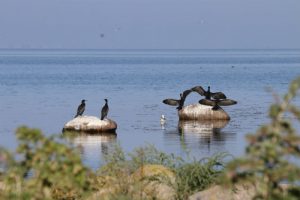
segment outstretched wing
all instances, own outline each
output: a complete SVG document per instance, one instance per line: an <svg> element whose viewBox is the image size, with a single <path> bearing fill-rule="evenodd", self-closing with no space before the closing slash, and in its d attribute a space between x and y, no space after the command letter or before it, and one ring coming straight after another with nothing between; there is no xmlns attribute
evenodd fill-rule
<svg viewBox="0 0 300 200"><path fill-rule="evenodd" d="M206 91L200 86L196 86L190 89L194 92L196 92L202 96L205 96Z"/></svg>
<svg viewBox="0 0 300 200"><path fill-rule="evenodd" d="M184 102L186 98L192 91L193 90L186 90L182 93L182 97L181 98L183 101Z"/></svg>
<svg viewBox="0 0 300 200"><path fill-rule="evenodd" d="M236 101L229 99L223 99L225 100L220 100L218 103L219 106L228 106L232 105L237 104L237 101Z"/></svg>
<svg viewBox="0 0 300 200"><path fill-rule="evenodd" d="M224 93L220 92L214 92L216 93L211 93L211 97L214 99L218 100L222 99L226 99L226 95Z"/></svg>
<svg viewBox="0 0 300 200"><path fill-rule="evenodd" d="M199 100L199 103L203 105L211 106L215 106L216 104L217 103L213 100L206 99L203 99Z"/></svg>
<svg viewBox="0 0 300 200"><path fill-rule="evenodd" d="M179 106L177 108L178 110L182 109L182 108L184 105L185 100L188 95L193 91L191 90L185 90L181 95L180 94L181 98L179 102Z"/></svg>
<svg viewBox="0 0 300 200"><path fill-rule="evenodd" d="M163 100L163 103L171 106L178 106L180 101L181 100L171 99L167 99Z"/></svg>

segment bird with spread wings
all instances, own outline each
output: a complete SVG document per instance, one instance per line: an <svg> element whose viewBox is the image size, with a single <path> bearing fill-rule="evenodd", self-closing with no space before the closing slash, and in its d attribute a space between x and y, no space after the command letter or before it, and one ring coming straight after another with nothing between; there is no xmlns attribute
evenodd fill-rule
<svg viewBox="0 0 300 200"><path fill-rule="evenodd" d="M221 106L227 106L236 104L237 102L233 100L227 99L226 95L222 92L211 92L210 90L210 86L208 86L208 91L204 90L202 86L196 86L192 88L184 91L184 92L180 94L180 98L179 100L175 99L164 99L163 102L164 103L171 106L178 106L177 109L180 110L183 108L186 97L192 92L195 92L206 98L199 101L200 104L205 105L211 106L213 107L212 109L216 110Z"/></svg>

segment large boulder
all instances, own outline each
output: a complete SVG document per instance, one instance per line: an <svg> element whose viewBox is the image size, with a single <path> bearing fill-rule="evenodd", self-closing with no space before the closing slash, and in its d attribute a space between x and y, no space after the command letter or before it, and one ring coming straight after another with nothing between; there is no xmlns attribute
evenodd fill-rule
<svg viewBox="0 0 300 200"><path fill-rule="evenodd" d="M117 126L116 122L110 119L107 119L101 120L97 117L93 116L79 116L71 120L64 125L63 131L74 131L86 133L107 133L111 132L113 133L116 131L117 127Z"/></svg>
<svg viewBox="0 0 300 200"><path fill-rule="evenodd" d="M183 107L180 111L179 109L178 114L180 120L230 120L230 118L228 114L221 108L214 110L213 111L212 106L208 106L199 104L194 104Z"/></svg>

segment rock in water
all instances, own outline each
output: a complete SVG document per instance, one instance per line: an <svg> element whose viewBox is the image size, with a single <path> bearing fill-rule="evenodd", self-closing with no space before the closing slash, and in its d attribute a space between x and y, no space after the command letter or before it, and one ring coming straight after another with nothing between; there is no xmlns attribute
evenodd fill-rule
<svg viewBox="0 0 300 200"><path fill-rule="evenodd" d="M75 131L89 133L97 133L110 132L114 133L116 131L117 127L117 126L116 122L110 119L101 120L97 117L93 116L78 116L65 124L63 130L64 131Z"/></svg>
<svg viewBox="0 0 300 200"><path fill-rule="evenodd" d="M199 104L194 104L183 107L180 111L179 109L178 114L180 120L230 120L230 118L228 114L221 108L214 110L213 111L212 106L208 106Z"/></svg>

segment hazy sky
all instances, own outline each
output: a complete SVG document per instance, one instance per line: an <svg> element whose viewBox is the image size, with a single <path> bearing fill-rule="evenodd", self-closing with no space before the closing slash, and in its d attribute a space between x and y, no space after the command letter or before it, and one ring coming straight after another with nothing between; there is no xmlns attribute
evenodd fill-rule
<svg viewBox="0 0 300 200"><path fill-rule="evenodd" d="M0 0L0 48L59 48L70 49L74 48L121 49L188 49L192 48L201 49L228 48L300 48L300 0Z"/></svg>

